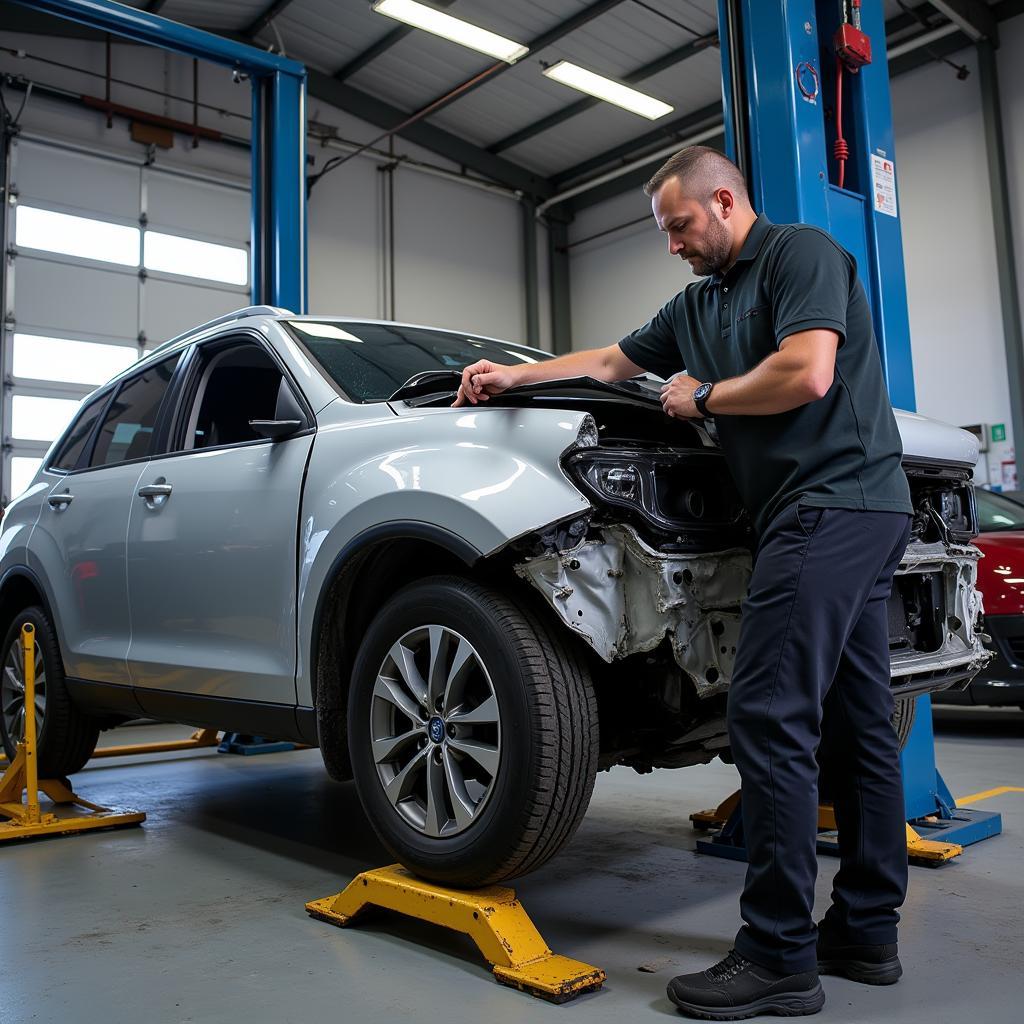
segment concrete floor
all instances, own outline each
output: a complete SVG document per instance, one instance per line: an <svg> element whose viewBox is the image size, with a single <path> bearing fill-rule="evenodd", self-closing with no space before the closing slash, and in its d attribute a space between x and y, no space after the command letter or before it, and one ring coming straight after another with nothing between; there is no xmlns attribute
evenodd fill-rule
<svg viewBox="0 0 1024 1024"><path fill-rule="evenodd" d="M722 763L641 777L621 768L599 777L590 812L575 839L552 863L516 886L522 901L553 950L605 968L609 977L604 990L557 1008L494 983L469 939L382 915L344 932L306 917L303 902L339 891L358 871L388 862L360 810L353 787L328 781L316 750L244 758L205 752L96 762L76 778L78 791L92 801L141 808L149 815L143 828L7 846L0 853L2 984L0 988L0 1024L60 1021L147 1024L404 1020L464 1024L545 1021L618 1022L677 1018L663 990L673 974L701 969L725 954L738 924L737 901L744 865L696 855L687 813L713 804L735 786L735 771ZM875 989L832 978L823 980L829 999L819 1021L997 1024L1022 1020L1024 935L1024 792L989 799L983 806L1003 813L1004 832L941 869L913 868L900 943L906 976L895 988ZM1024 783L1024 713L941 708L935 715L940 766L955 795ZM180 735L186 731L147 725L104 735L105 744ZM834 861L824 856L817 892L819 909L826 905Z"/></svg>

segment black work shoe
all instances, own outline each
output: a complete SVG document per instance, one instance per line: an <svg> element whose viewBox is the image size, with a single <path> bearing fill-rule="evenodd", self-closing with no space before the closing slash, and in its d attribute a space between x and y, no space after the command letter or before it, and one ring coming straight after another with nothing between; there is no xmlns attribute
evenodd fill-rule
<svg viewBox="0 0 1024 1024"><path fill-rule="evenodd" d="M676 977L667 986L668 996L681 1012L689 1016L709 1020L736 1020L770 1014L782 1016L810 1015L819 1012L825 1004L825 995L815 970L788 975L778 973L749 961L733 949L724 960L702 972Z"/></svg>
<svg viewBox="0 0 1024 1024"><path fill-rule="evenodd" d="M857 982L874 985L894 985L902 975L902 968L897 952L897 944L858 944L849 942L823 921L818 930L817 947L818 969L820 974L841 976Z"/></svg>

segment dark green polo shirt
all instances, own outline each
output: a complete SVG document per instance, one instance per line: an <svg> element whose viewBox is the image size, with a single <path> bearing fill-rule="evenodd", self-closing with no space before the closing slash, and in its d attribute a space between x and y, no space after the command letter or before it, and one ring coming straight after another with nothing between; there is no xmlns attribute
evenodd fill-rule
<svg viewBox="0 0 1024 1024"><path fill-rule="evenodd" d="M738 488L759 533L783 509L795 501L819 507L912 513L908 484L901 467L902 443L884 382L869 306L853 257L822 230L808 225L774 225L762 215L754 224L735 263L726 273L705 278L678 293L648 323L619 342L623 351L636 365L665 378L684 369L699 381L716 381L744 374L776 350L788 335L814 328L834 329L841 337L833 383L826 396L779 415L715 415L722 448Z"/></svg>

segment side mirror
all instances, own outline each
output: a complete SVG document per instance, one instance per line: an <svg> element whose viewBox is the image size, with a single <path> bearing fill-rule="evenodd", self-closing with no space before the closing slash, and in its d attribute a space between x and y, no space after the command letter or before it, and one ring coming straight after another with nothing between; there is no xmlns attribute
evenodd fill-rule
<svg viewBox="0 0 1024 1024"><path fill-rule="evenodd" d="M275 441L283 440L295 434L307 425L302 409L283 376L278 388L273 419L253 419L248 421L251 429L260 436Z"/></svg>
<svg viewBox="0 0 1024 1024"><path fill-rule="evenodd" d="M298 432L303 426L303 421L295 419L267 420L252 419L248 421L250 428L260 436L276 441L282 440Z"/></svg>

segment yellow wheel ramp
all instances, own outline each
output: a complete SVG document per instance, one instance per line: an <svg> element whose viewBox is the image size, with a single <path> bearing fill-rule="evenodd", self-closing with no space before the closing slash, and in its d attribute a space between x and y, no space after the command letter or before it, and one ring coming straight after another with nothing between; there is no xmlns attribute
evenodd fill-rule
<svg viewBox="0 0 1024 1024"><path fill-rule="evenodd" d="M370 907L378 907L464 933L474 941L499 982L556 1003L566 1002L585 992L598 990L606 979L604 970L552 953L510 888L494 886L473 890L453 890L421 880L398 864L361 873L340 893L305 904L309 915L342 927L352 924L355 918Z"/></svg>

